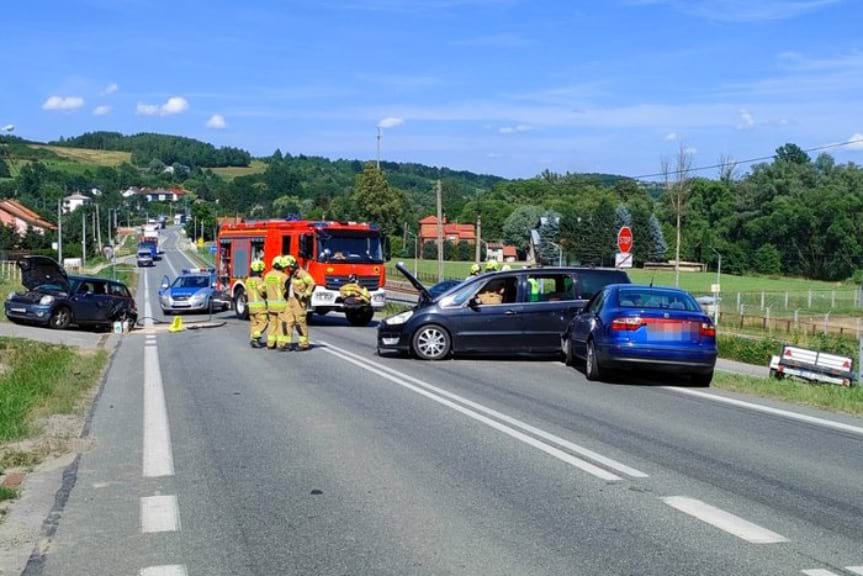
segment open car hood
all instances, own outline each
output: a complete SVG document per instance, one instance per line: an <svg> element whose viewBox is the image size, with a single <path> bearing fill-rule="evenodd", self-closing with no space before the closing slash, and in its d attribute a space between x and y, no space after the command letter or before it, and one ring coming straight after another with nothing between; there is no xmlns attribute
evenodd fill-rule
<svg viewBox="0 0 863 576"><path fill-rule="evenodd" d="M427 302L431 302L433 299L431 295L423 284L401 263L397 263L396 267L401 274L405 276L408 280Z"/></svg>
<svg viewBox="0 0 863 576"><path fill-rule="evenodd" d="M54 260L48 257L42 256L30 256L20 259L17 264L22 274L22 283L28 290L32 290L39 286L49 284L55 284L61 286L67 292L69 288L68 277L64 269Z"/></svg>

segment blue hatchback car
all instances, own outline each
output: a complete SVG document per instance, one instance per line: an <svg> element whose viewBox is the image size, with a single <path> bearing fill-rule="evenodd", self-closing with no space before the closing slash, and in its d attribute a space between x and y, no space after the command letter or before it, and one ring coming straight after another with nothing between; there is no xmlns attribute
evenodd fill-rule
<svg viewBox="0 0 863 576"><path fill-rule="evenodd" d="M562 336L562 347L568 364L572 365L576 358L584 358L586 375L589 380L599 380L607 371L624 368L653 369L689 375L692 383L699 386L708 386L712 379L717 355L716 332L712 319L704 313L693 297L683 290L630 284L626 285L609 285L594 296L581 313L575 316Z"/></svg>

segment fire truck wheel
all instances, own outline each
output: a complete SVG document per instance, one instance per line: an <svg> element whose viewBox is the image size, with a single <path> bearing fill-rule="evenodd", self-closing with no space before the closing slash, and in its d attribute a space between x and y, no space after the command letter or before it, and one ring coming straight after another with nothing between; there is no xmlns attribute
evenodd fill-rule
<svg viewBox="0 0 863 576"><path fill-rule="evenodd" d="M233 304L234 309L238 318L244 320L249 320L249 315L246 296L243 289L239 288L235 294Z"/></svg>
<svg viewBox="0 0 863 576"><path fill-rule="evenodd" d="M373 317L374 312L372 307L353 310L346 310L345 313L347 319L350 324L354 326L367 326Z"/></svg>

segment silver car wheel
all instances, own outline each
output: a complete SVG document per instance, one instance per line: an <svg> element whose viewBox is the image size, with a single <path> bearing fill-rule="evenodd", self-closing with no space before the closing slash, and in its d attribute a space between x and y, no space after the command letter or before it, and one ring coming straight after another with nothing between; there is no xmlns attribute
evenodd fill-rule
<svg viewBox="0 0 863 576"><path fill-rule="evenodd" d="M436 358L444 353L446 346L446 336L438 329L434 327L430 327L422 330L417 339L417 346L422 355L431 358Z"/></svg>

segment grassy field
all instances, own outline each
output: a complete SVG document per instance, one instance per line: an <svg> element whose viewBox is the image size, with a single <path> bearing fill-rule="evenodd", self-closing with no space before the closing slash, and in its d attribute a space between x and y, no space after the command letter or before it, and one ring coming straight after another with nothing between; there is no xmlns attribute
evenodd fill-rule
<svg viewBox="0 0 863 576"><path fill-rule="evenodd" d="M131 163L131 152L97 150L81 148L77 148L31 144L31 148L38 148L50 150L59 156L90 165L115 167L125 162Z"/></svg>
<svg viewBox="0 0 863 576"><path fill-rule="evenodd" d="M717 372L711 385L715 388L754 395L769 398L841 412L858 415L863 414L863 387L844 388L839 386L829 385L815 385L786 379L782 380L753 377Z"/></svg>
<svg viewBox="0 0 863 576"><path fill-rule="evenodd" d="M736 276L724 273L721 280L723 293L736 292L797 292L809 290L822 291L837 289L849 290L853 288L851 284L834 283L796 278L749 276ZM693 293L709 293L711 284L716 282L716 273L681 272L681 287ZM627 272L634 283L650 283L652 279L655 286L674 286L674 271L650 271L634 269ZM444 262L444 277L449 278L463 278L467 276L472 262ZM437 278L437 262L430 260L419 260L418 267L420 274L426 277ZM401 275L395 270L395 262L402 261L409 270L414 271L414 259L395 259L387 264L388 273L394 278ZM523 267L525 263L512 263L513 268Z"/></svg>
<svg viewBox="0 0 863 576"><path fill-rule="evenodd" d="M91 352L80 352L70 347L49 345L26 340L0 337L0 358L4 371L0 377L0 441L20 439L33 433L33 419L59 413L73 413L80 409L83 396L98 380L109 356L105 351Z"/></svg>
<svg viewBox="0 0 863 576"><path fill-rule="evenodd" d="M252 160L248 167L223 167L213 168L212 171L225 179L230 180L239 176L243 176L256 174L264 172L266 170L267 164L259 160Z"/></svg>

